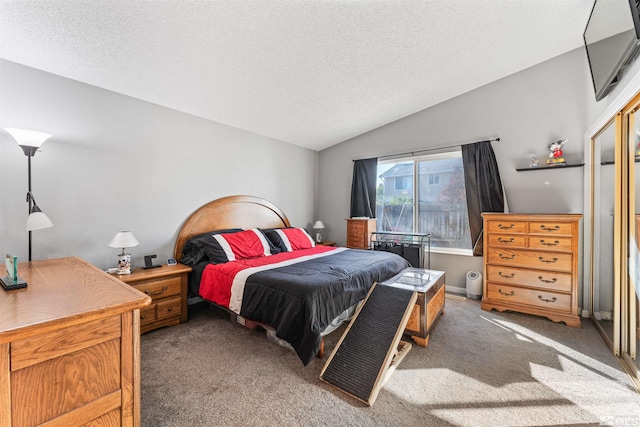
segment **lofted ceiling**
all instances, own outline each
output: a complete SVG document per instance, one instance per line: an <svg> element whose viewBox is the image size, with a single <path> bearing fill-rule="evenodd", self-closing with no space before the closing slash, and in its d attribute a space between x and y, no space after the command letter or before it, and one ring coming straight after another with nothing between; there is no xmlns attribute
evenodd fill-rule
<svg viewBox="0 0 640 427"><path fill-rule="evenodd" d="M0 54L1 58L272 138L315 150L321 150L582 46L582 35L594 0L425 0L419 1L385 0L109 0L0 0Z"/></svg>

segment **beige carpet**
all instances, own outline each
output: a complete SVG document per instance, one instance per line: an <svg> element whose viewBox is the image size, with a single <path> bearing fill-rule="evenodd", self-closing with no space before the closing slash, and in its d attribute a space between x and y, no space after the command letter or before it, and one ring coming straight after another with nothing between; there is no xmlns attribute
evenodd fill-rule
<svg viewBox="0 0 640 427"><path fill-rule="evenodd" d="M517 313L482 312L478 301L446 298L446 315L441 317L427 348L414 346L381 391L374 406L368 407L318 379L326 358L304 367L295 353L269 341L263 331L251 331L230 322L225 312L203 305L190 307L190 322L146 333L141 340L142 368L142 426L149 426L436 426L517 426L640 425L640 397L590 322L583 319L582 329L575 329L540 318ZM327 353L331 351L343 329L329 335Z"/></svg>

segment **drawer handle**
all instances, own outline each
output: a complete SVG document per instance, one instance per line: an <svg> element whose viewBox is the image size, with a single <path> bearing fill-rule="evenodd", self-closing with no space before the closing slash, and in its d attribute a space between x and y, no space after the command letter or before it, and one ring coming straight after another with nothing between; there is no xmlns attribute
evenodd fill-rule
<svg viewBox="0 0 640 427"><path fill-rule="evenodd" d="M542 245L547 246L556 246L560 244L561 243L557 240L556 239L553 243L545 242L546 241L541 239L540 242Z"/></svg>
<svg viewBox="0 0 640 427"><path fill-rule="evenodd" d="M503 291L501 290L503 289L498 289L498 291L501 295L508 296L512 296L514 295L514 291L513 290L508 293Z"/></svg>
<svg viewBox="0 0 640 427"><path fill-rule="evenodd" d="M501 272L499 272L498 275L504 278L511 278L515 277L515 273L509 274L511 275L504 274Z"/></svg>
<svg viewBox="0 0 640 427"><path fill-rule="evenodd" d="M550 263L554 263L558 261L559 260L555 257L551 260L546 260L541 255L538 259L542 262L550 264Z"/></svg>
<svg viewBox="0 0 640 427"><path fill-rule="evenodd" d="M553 278L552 280L543 279L543 277L542 276L538 276L538 278L541 282L548 283L555 283L557 280L557 278Z"/></svg>
<svg viewBox="0 0 640 427"><path fill-rule="evenodd" d="M539 295L538 297L541 301L546 302L552 303L556 301L558 299L555 297L550 298L552 299L546 299L541 296L543 295Z"/></svg>
<svg viewBox="0 0 640 427"><path fill-rule="evenodd" d="M516 225L512 224L509 226L503 226L502 224L498 224L498 228L502 230L507 230L515 228L515 226Z"/></svg>
<svg viewBox="0 0 640 427"><path fill-rule="evenodd" d="M167 311L170 312L174 311L173 310L173 307L168 307Z"/></svg>
<svg viewBox="0 0 640 427"><path fill-rule="evenodd" d="M169 287L165 286L162 289L162 290L156 292L152 292L148 290L144 290L144 293L150 296L154 296L159 295L165 292L168 288Z"/></svg>
<svg viewBox="0 0 640 427"><path fill-rule="evenodd" d="M145 315L141 315L140 318L140 320L144 320L146 316Z"/></svg>
<svg viewBox="0 0 640 427"><path fill-rule="evenodd" d="M498 239L499 242L504 243L512 243L516 240L513 238L508 239L510 240L503 239L500 237Z"/></svg>
<svg viewBox="0 0 640 427"><path fill-rule="evenodd" d="M560 226L557 225L552 228L548 227L544 226L546 225L541 225L540 228L544 231L556 231L560 229Z"/></svg>
<svg viewBox="0 0 640 427"><path fill-rule="evenodd" d="M516 256L515 254L510 256L511 257L501 254L499 254L499 257L502 259L507 260L511 260L515 258Z"/></svg>

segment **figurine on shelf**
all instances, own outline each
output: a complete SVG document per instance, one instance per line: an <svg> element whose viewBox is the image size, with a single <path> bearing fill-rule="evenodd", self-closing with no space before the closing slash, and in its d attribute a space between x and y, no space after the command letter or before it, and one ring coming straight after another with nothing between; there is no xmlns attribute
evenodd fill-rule
<svg viewBox="0 0 640 427"><path fill-rule="evenodd" d="M638 142L636 146L636 151L635 155L636 159L640 158L640 129L636 129L636 134L638 137Z"/></svg>
<svg viewBox="0 0 640 427"><path fill-rule="evenodd" d="M532 168L537 168L539 162L537 157L532 157L530 161L530 163L529 167Z"/></svg>
<svg viewBox="0 0 640 427"><path fill-rule="evenodd" d="M547 165L551 166L564 165L566 164L564 159L563 154L562 148L568 139L564 138L558 141L548 144L548 148L550 151L549 158L547 161Z"/></svg>

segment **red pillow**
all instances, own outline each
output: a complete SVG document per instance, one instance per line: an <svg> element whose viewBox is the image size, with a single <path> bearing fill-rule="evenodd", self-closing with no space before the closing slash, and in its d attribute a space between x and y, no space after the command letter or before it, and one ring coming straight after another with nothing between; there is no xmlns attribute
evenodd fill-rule
<svg viewBox="0 0 640 427"><path fill-rule="evenodd" d="M251 229L234 233L226 234L218 234L212 235L217 242L229 261L253 258L272 255L269 244L264 234L258 229Z"/></svg>
<svg viewBox="0 0 640 427"><path fill-rule="evenodd" d="M275 230L282 241L282 243L288 252L301 249L306 249L315 247L315 242L305 229L301 228L283 228Z"/></svg>

